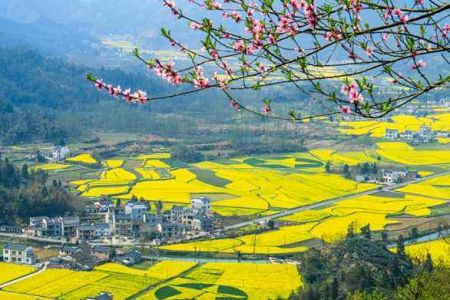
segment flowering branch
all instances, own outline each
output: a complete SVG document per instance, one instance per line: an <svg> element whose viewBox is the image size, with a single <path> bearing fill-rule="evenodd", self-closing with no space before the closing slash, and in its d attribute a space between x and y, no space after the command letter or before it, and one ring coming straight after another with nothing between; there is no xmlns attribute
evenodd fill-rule
<svg viewBox="0 0 450 300"><path fill-rule="evenodd" d="M449 88L448 62L450 26L447 22L450 4L440 1L418 0L401 5L391 0L335 0L325 1L303 0L256 0L252 1L236 0L186 0L198 10L206 10L211 17L201 19L186 14L171 0L160 0L175 17L188 22L189 30L200 32L204 36L199 41L203 50L188 47L178 40L166 28L160 31L172 47L189 57L190 66L177 70L173 62L164 64L158 58L144 58L137 49L133 52L134 56L160 77L173 85L186 85L192 88L177 93L149 97L144 91L133 92L109 85L91 75L87 77L100 89L134 103L144 103L199 92L206 89L218 89L222 91L234 109L278 119L297 120L340 113L353 114L368 118L378 118L435 89ZM259 108L247 105L239 98L242 90L258 90L279 85L289 85L307 95L318 94L327 110L320 114L305 116L298 110L290 110L288 114L277 114L276 100L263 97ZM428 70L427 60L442 63L436 72Z"/></svg>

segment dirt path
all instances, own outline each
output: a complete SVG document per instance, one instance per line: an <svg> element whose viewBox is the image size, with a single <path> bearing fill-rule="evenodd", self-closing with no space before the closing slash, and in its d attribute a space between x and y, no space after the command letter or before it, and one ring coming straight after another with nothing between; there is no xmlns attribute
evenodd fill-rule
<svg viewBox="0 0 450 300"><path fill-rule="evenodd" d="M0 289L2 289L9 286L24 280L28 279L37 275L47 270L47 263L45 263L41 268L33 272L26 275L13 280L2 284L0 285Z"/></svg>

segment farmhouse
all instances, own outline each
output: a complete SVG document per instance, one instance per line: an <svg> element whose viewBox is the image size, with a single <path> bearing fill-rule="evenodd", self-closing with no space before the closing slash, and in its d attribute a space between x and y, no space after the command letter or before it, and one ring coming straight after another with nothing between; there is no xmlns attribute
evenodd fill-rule
<svg viewBox="0 0 450 300"><path fill-rule="evenodd" d="M7 243L4 245L3 252L3 260L6 262L25 264L27 264L32 265L36 263L36 258L31 247L22 244L14 243Z"/></svg>

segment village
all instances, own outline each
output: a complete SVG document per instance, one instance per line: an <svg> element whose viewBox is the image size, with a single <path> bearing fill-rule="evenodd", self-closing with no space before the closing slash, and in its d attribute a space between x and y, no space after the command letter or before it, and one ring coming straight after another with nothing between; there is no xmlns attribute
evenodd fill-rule
<svg viewBox="0 0 450 300"><path fill-rule="evenodd" d="M110 261L120 262L126 265L132 265L138 263L141 259L141 253L136 249L125 250L121 247L111 247L119 245L132 247L138 243L147 243L147 245L158 245L169 242L176 242L200 236L205 236L212 232L214 217L211 210L211 200L205 197L193 198L190 207L175 206L170 210L163 213L159 207L156 213L150 213L148 201L129 200L124 206L119 201L114 203L110 200L100 200L86 206L83 216L67 216L53 217L43 216L30 218L28 226L24 228L8 226L1 226L0 232L27 239L53 241L62 245L60 249L58 257L51 258L47 263L47 267L76 269L77 270L89 270L102 263ZM3 249L3 261L8 262L33 265L38 262L31 246L21 243L14 243L6 242Z"/></svg>

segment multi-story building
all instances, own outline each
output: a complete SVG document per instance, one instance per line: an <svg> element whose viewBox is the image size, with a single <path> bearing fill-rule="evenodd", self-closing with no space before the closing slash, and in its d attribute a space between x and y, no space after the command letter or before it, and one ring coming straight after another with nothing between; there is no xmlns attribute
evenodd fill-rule
<svg viewBox="0 0 450 300"><path fill-rule="evenodd" d="M96 229L94 225L81 225L76 228L76 236L77 240L82 241L86 241L93 240L95 237Z"/></svg>
<svg viewBox="0 0 450 300"><path fill-rule="evenodd" d="M36 258L31 247L22 244L14 243L5 243L3 250L3 260L6 262L14 263L27 264L32 265L36 263Z"/></svg>
<svg viewBox="0 0 450 300"><path fill-rule="evenodd" d="M62 223L62 236L68 238L70 238L76 236L76 232L77 228L80 224L80 222L79 218L75 216L76 217L63 217L62 220L61 225Z"/></svg>
<svg viewBox="0 0 450 300"><path fill-rule="evenodd" d="M51 218L44 216L40 217L34 217L30 218L30 227L28 231L31 235L39 237L62 237L62 218Z"/></svg>

